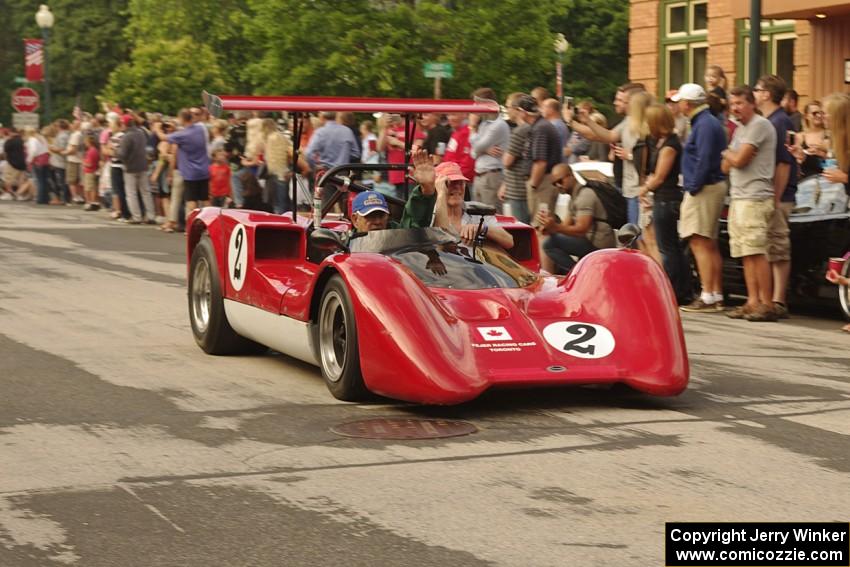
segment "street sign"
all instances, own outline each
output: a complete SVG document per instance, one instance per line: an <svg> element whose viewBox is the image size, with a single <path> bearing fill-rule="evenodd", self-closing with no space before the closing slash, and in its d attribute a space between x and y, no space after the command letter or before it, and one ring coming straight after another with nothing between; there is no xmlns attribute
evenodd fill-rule
<svg viewBox="0 0 850 567"><path fill-rule="evenodd" d="M37 92L30 88L26 87L22 87L14 91L12 95L12 105L15 110L21 113L28 113L33 112L39 108L39 96Z"/></svg>
<svg viewBox="0 0 850 567"><path fill-rule="evenodd" d="M19 130L27 127L31 127L37 129L39 128L39 114L32 112L20 112L12 114L12 126Z"/></svg>
<svg viewBox="0 0 850 567"><path fill-rule="evenodd" d="M423 66L424 76L427 78L446 78L450 79L453 78L453 63L426 62Z"/></svg>

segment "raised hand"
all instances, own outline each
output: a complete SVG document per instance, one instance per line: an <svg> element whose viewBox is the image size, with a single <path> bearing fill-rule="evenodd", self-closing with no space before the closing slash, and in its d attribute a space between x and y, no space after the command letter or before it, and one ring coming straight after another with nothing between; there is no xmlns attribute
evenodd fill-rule
<svg viewBox="0 0 850 567"><path fill-rule="evenodd" d="M411 152L411 160L414 168L413 173L414 179L421 185L423 194L432 194L435 190L435 184L436 176L434 166L428 153L423 148L414 148Z"/></svg>

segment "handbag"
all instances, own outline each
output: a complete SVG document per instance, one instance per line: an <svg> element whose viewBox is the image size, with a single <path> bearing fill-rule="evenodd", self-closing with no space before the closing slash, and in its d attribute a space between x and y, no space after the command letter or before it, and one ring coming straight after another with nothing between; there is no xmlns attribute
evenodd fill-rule
<svg viewBox="0 0 850 567"><path fill-rule="evenodd" d="M647 137L636 142L632 150L632 154L634 158L635 167L638 173L639 181L639 185L643 186L649 173L648 168L651 138Z"/></svg>

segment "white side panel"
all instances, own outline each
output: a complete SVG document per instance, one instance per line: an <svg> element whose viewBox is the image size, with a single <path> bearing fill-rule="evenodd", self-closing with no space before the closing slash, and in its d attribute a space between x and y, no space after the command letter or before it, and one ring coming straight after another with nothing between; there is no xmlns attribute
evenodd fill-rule
<svg viewBox="0 0 850 567"><path fill-rule="evenodd" d="M282 353L311 364L319 365L312 350L308 323L266 311L256 307L225 299L224 304L226 316L231 326L238 334L262 344Z"/></svg>

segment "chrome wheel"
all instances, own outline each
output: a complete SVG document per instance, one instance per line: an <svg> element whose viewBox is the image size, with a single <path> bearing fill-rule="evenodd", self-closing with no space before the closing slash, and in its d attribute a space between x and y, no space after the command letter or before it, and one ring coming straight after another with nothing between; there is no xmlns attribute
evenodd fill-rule
<svg viewBox="0 0 850 567"><path fill-rule="evenodd" d="M325 298L320 319L320 352L322 365L325 371L327 379L333 382L338 382L342 376L346 361L347 339L348 341L346 314L340 297L335 291L328 294Z"/></svg>
<svg viewBox="0 0 850 567"><path fill-rule="evenodd" d="M206 258L201 258L195 265L192 279L191 294L192 318L196 328L197 332L202 334L206 331L210 321L210 315L212 299L212 290L209 264Z"/></svg>

